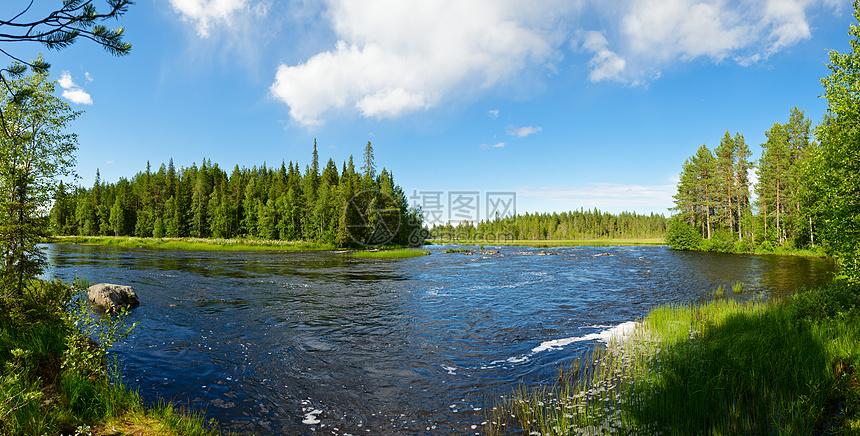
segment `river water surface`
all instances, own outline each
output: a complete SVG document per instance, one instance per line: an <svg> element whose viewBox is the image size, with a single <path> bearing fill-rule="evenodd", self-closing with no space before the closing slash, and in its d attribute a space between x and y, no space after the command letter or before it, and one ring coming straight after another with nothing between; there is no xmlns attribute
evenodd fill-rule
<svg viewBox="0 0 860 436"><path fill-rule="evenodd" d="M127 319L140 323L126 342L116 347L126 383L139 391L148 402L163 398L204 410L208 418L217 418L225 429L244 434L476 434L494 397L509 393L519 385L553 380L561 364L566 366L595 342L579 339L640 318L656 305L705 301L716 286L743 282L748 290L739 298L784 296L799 287L829 280L834 266L828 259L679 252L663 247L577 247L544 249L557 255L538 255L540 248L501 247L496 255L443 254L444 247L429 248L433 255L409 259L375 260L353 259L331 252L204 252L67 245L47 245L52 276L69 281L77 275L95 283L106 282L133 285L142 302Z"/></svg>

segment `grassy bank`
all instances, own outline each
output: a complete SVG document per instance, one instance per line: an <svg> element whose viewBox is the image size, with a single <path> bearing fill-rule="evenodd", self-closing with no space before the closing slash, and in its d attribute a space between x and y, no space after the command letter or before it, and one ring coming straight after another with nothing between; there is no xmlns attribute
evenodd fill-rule
<svg viewBox="0 0 860 436"><path fill-rule="evenodd" d="M66 244L104 245L134 248L169 249L186 250L219 251L298 251L321 250L335 250L336 246L329 244L322 244L300 241L290 241L247 239L168 238L113 237L105 236L57 236L51 238L48 242Z"/></svg>
<svg viewBox="0 0 860 436"><path fill-rule="evenodd" d="M394 249L390 250L358 251L351 251L347 253L348 257L366 259L389 259L410 258L423 256L431 254L429 251L418 249Z"/></svg>
<svg viewBox="0 0 860 436"><path fill-rule="evenodd" d="M744 303L724 298L699 306L663 306L651 311L632 335L622 343L596 348L590 357L561 372L558 381L549 387L523 388L497 405L489 417L484 434L505 434L512 429L549 435L621 433L646 434L860 434L860 290L844 283L837 282L802 292L785 301L773 302L752 301Z"/></svg>
<svg viewBox="0 0 860 436"><path fill-rule="evenodd" d="M144 435L218 435L213 423L206 423L200 414L182 412L166 402L151 408L144 407L140 396L123 385L115 361L109 353L110 344L126 335L130 329L123 322L122 317L96 317L94 322L80 310L86 310L85 296L58 282L32 284L29 301L19 303L0 315L0 422L0 435L78 434L83 435L133 434ZM91 341L90 337L98 337L103 346Z"/></svg>
<svg viewBox="0 0 860 436"><path fill-rule="evenodd" d="M527 246L540 248L547 247L593 246L630 246L653 245L665 245L665 240L661 238L652 238L648 239L610 239L588 240L494 240L490 241L486 240L428 240L427 243L439 245L450 244L469 246Z"/></svg>

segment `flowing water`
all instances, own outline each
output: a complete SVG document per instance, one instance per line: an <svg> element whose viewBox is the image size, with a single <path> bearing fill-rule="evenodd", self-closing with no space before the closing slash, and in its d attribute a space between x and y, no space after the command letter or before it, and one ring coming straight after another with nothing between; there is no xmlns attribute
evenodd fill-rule
<svg viewBox="0 0 860 436"><path fill-rule="evenodd" d="M662 247L579 247L544 249L557 255L538 255L542 249L501 246L497 255L442 253L443 247L432 247L430 257L382 260L353 259L333 252L199 252L49 244L50 276L70 281L74 277L133 286L143 303L127 319L140 324L126 342L116 347L126 383L139 391L148 402L163 398L202 410L226 429L245 434L477 434L493 399L510 392L519 385L553 381L561 365L568 366L606 330L641 317L658 304L706 301L717 286L743 282L747 288L740 298L785 296L800 287L829 280L834 265L827 259L678 252Z"/></svg>

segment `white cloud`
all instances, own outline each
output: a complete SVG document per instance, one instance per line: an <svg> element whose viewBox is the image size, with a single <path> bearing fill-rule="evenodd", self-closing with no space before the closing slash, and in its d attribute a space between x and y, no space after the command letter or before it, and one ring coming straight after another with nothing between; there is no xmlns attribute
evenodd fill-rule
<svg viewBox="0 0 860 436"><path fill-rule="evenodd" d="M504 142L500 142L492 145L489 145L485 143L480 144L480 148L484 149L495 148L502 148L506 145L505 144Z"/></svg>
<svg viewBox="0 0 860 436"><path fill-rule="evenodd" d="M521 138L529 136L536 133L542 132L542 127L530 126L521 127L509 126L506 132L507 134Z"/></svg>
<svg viewBox="0 0 860 436"><path fill-rule="evenodd" d="M237 14L250 12L259 17L265 16L268 11L268 5L260 2L253 7L248 7L248 0L169 0L172 7L180 15L183 20L193 23L198 36L202 38L208 38L213 26L219 24L231 26Z"/></svg>
<svg viewBox="0 0 860 436"><path fill-rule="evenodd" d="M616 53L608 49L608 41L602 32L593 31L589 31L582 34L582 49L594 53L594 57L590 60L588 64L592 69L589 75L590 81L597 82L605 80L624 81L622 75L626 66L626 61Z"/></svg>
<svg viewBox="0 0 860 436"><path fill-rule="evenodd" d="M487 112L488 116L494 120L498 118L499 114L499 110L497 109L493 109L495 110L488 110Z"/></svg>
<svg viewBox="0 0 860 436"><path fill-rule="evenodd" d="M517 190L517 195L526 198L533 198L551 202L560 206L575 208L584 207L588 208L595 207L602 209L613 208L667 208L674 206L673 197L677 189L675 184L659 185L628 185L608 183L592 183L584 187L546 187L536 188L526 187Z"/></svg>
<svg viewBox="0 0 860 436"><path fill-rule="evenodd" d="M744 66L759 62L780 51L811 37L810 25L806 11L814 6L822 5L837 8L838 4L830 0L766 0L752 1L730 0L628 0L628 6L618 19L620 24L615 40L600 45L596 39L591 48L582 47L595 53L591 63L591 80L604 79L629 81L635 84L644 82L660 68L675 62L703 58L719 63L727 59L732 59ZM609 50L609 46L616 47L617 54Z"/></svg>
<svg viewBox="0 0 860 436"><path fill-rule="evenodd" d="M60 78L57 81L62 88L67 89L74 87L73 79L68 71L63 71Z"/></svg>
<svg viewBox="0 0 860 436"><path fill-rule="evenodd" d="M591 82L614 81L635 86L657 80L664 68L698 59L715 63L733 61L745 66L765 61L771 56L811 37L813 28L809 16L823 7L840 9L841 0L619 0L612 2L549 0L537 3L524 0L428 0L417 2L325 0L289 3L292 13L312 3L313 12L295 15L296 23L321 29L317 37L331 39L326 50L311 50L305 59L280 64L269 92L288 106L292 121L301 126L317 126L334 112L349 112L368 118L393 118L412 112L428 110L453 99L471 99L489 89L508 85L515 94L530 87L524 77L535 77L533 73L563 74L564 49L572 48L588 55L581 60ZM241 17L276 15L269 4L259 0L169 0L185 20L195 23L202 37L218 22L230 25ZM487 115L496 120L499 111L490 110ZM595 28L593 23L607 23L603 28Z"/></svg>
<svg viewBox="0 0 860 436"><path fill-rule="evenodd" d="M93 103L91 96L89 94L74 83L69 71L62 71L60 78L57 81L59 85L63 88L62 97L67 99L73 103L80 104L92 105ZM88 73L86 73L87 78L89 79Z"/></svg>
<svg viewBox="0 0 860 436"><path fill-rule="evenodd" d="M329 0L327 15L338 40L334 47L295 65L280 64L270 90L274 96L289 106L291 116L299 125L310 126L321 124L325 114L332 110L357 110L363 117L392 118L412 111L429 109L454 96L467 95L504 83L509 83L526 69L547 66L558 58L557 51L564 38L559 17L570 7L567 2L546 1L538 4L514 0L477 0L473 1L439 0L412 2Z"/></svg>

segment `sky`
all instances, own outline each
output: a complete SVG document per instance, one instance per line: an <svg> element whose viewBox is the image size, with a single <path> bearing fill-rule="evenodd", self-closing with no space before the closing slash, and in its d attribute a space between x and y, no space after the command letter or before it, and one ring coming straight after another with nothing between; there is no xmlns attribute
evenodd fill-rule
<svg viewBox="0 0 860 436"><path fill-rule="evenodd" d="M5 44L3 50L26 59L43 52L58 83L57 94L82 114L69 128L78 134L77 183L90 188L98 170L103 181L113 182L145 170L148 160L154 170L172 158L177 167L199 166L205 157L230 172L233 167L280 166L282 161L309 164L315 139L322 165L331 157L339 166L352 155L359 163L368 140L372 143L377 165L388 169L415 205L438 200L442 217L452 219L454 197L467 193L477 199L476 219L486 218L494 194L515 199L516 213L553 212L595 207L608 212L669 213L682 163L703 144L715 148L726 131L742 133L757 158L767 130L776 122L787 123L790 109L797 106L817 125L827 108L819 80L827 75L828 50L848 51L852 6L847 0L569 0L563 1L469 0L397 1L365 0L138 0L119 20L106 23L108 27L123 27L132 53L121 58L112 56L85 39L59 52L34 44ZM3 17L11 17L29 1L9 0L0 7ZM94 0L98 10L107 9L103 0Z"/></svg>

